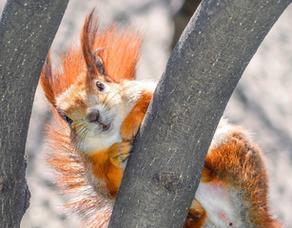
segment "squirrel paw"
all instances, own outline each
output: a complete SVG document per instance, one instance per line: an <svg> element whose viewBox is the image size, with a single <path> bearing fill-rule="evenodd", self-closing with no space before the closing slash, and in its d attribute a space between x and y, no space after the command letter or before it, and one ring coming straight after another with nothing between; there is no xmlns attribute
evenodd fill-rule
<svg viewBox="0 0 292 228"><path fill-rule="evenodd" d="M110 154L110 158L111 162L117 166L119 166L127 160L130 154L131 148L132 150L132 144L131 146L130 142L120 142L122 143L117 143L112 146L112 149Z"/></svg>
<svg viewBox="0 0 292 228"><path fill-rule="evenodd" d="M128 123L126 120L123 124L123 126L122 128L121 126L121 133L120 131L122 139L125 140L129 141L133 140L133 139L137 133L139 129L139 126L141 125L136 124L136 125ZM124 126L125 125L128 124L127 128L126 126Z"/></svg>

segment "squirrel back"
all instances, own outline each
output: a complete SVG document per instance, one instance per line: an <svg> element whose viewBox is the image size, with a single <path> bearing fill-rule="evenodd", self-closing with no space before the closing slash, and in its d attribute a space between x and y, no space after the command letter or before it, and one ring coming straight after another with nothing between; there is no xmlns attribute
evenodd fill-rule
<svg viewBox="0 0 292 228"><path fill-rule="evenodd" d="M207 217L205 223L206 227L213 225L217 227L258 227L277 228L282 226L272 217L269 206L268 199L268 178L263 155L260 149L250 138L246 132L240 127L231 125L223 118L219 124L206 157L200 183L195 197L207 213Z"/></svg>

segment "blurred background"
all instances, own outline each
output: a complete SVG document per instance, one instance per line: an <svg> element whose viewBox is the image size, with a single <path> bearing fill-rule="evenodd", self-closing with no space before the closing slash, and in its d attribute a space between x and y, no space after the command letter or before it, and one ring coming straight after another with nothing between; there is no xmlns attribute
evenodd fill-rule
<svg viewBox="0 0 292 228"><path fill-rule="evenodd" d="M275 215L288 227L292 225L292 183L291 179L292 173L292 32L291 28L292 16L292 5L289 6L267 36L250 63L243 76L226 109L225 114L233 123L242 125L249 131L254 139L263 149L267 158L267 165L270 176L270 197L271 207ZM89 0L84 1L78 0L70 0L69 4L52 47L53 54L55 59L69 47L73 45L78 45L79 32L85 16L95 7L100 19L101 26L105 26L114 22L121 26L130 26L144 35L141 59L138 66L138 78L158 80L162 73L172 48L197 5L199 1L193 0ZM74 215L67 216L62 206L63 198L54 184L54 177L45 160L46 153L45 148L44 127L50 120L50 115L47 104L41 91L38 89L35 98L26 148L26 154L28 162L27 177L31 193L30 207L27 211L22 223L22 228L31 228L52 227L56 228L69 227L81 227L79 218ZM5 2L0 0L0 12Z"/></svg>

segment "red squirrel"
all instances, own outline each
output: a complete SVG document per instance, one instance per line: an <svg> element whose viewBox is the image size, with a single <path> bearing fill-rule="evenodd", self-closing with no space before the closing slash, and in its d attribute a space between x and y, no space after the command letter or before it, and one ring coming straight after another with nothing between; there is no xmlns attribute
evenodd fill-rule
<svg viewBox="0 0 292 228"><path fill-rule="evenodd" d="M81 35L81 47L70 51L62 58L62 71L52 70L49 56L41 74L40 82L52 110L55 121L49 126L48 133L49 144L52 149L49 155L49 162L58 174L57 183L66 195L72 197L66 206L83 216L87 227L107 227L114 201L120 185L127 159L129 155L134 138L138 131L152 97L155 87L155 83L135 80L135 70L140 53L141 39L137 34L129 31L119 32L114 26L100 32L93 12L86 18ZM268 205L268 180L262 154L260 150L239 127L232 126L222 119L219 124L206 157L200 183L196 194L184 223L184 228L211 227L280 227L279 223L271 216Z"/></svg>

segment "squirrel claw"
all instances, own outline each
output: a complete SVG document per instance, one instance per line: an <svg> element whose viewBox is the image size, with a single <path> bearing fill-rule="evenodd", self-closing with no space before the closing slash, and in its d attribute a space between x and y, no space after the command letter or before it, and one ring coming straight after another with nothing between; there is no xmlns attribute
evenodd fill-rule
<svg viewBox="0 0 292 228"><path fill-rule="evenodd" d="M111 162L117 166L119 166L128 159L132 147L130 143L131 142L120 142L122 143L118 143L114 144L110 154L110 158Z"/></svg>

